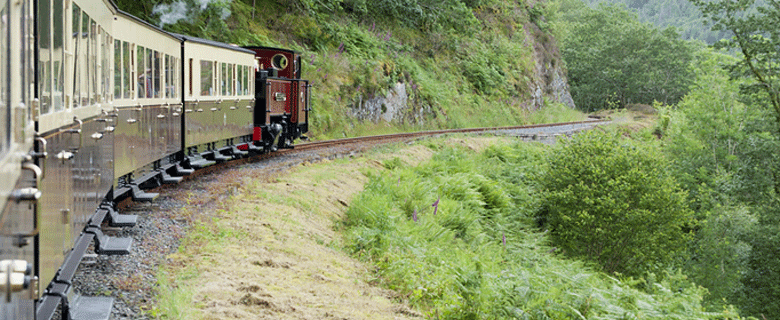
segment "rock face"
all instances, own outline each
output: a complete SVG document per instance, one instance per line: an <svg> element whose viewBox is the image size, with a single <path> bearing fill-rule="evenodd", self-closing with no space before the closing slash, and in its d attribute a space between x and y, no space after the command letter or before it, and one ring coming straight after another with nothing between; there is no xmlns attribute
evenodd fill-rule
<svg viewBox="0 0 780 320"><path fill-rule="evenodd" d="M527 38L533 39L535 67L534 77L531 85L532 99L528 102L536 111L544 105L545 99L551 99L551 102L561 103L571 108L576 108L570 93L565 71L561 66L562 60L556 43L551 36L542 32L537 25L530 23L524 26Z"/></svg>
<svg viewBox="0 0 780 320"><path fill-rule="evenodd" d="M531 79L524 95L526 99L519 107L529 110L538 110L545 106L545 102L560 103L572 108L576 108L570 93L566 75L558 48L551 36L541 31L536 24L528 23L524 28L526 36L533 44L535 64ZM409 98L410 93L406 83L399 82L387 90L385 95L365 97L361 95L350 108L352 118L363 121L404 123L409 124L420 124L427 118L436 117L435 111L429 105L422 105Z"/></svg>
<svg viewBox="0 0 780 320"><path fill-rule="evenodd" d="M394 85L388 92L386 96L375 97L368 99L359 98L357 103L352 109L352 116L362 120L368 120L376 123L381 121L388 122L401 119L408 108L408 96L405 84L400 82Z"/></svg>

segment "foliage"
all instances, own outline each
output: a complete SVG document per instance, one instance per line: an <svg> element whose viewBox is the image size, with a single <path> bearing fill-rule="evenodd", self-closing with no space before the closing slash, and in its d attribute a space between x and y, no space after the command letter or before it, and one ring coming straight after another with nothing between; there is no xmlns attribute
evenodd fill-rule
<svg viewBox="0 0 780 320"><path fill-rule="evenodd" d="M341 9L362 19L372 19L399 22L406 26L424 30L453 29L460 31L472 30L478 23L471 10L469 5L488 3L493 1L427 0L389 0L371 1L370 6L367 0L335 0L325 1L297 0L306 11L316 14L336 12Z"/></svg>
<svg viewBox="0 0 780 320"><path fill-rule="evenodd" d="M539 176L546 160L544 150L539 145L519 144L490 146L479 154L467 149L447 147L452 143L432 141L425 144L437 151L432 160L417 167L406 167L399 158L388 159L380 172L366 172L370 179L363 192L354 199L344 217L345 249L377 266L376 282L396 291L429 318L448 319L558 319L591 318L606 319L653 318L697 319L737 317L732 311L704 313L700 303L704 292L679 273L661 273L642 281L621 280L592 271L578 262L563 259L553 253L555 249L546 245L547 235L537 232L531 216L539 205Z"/></svg>
<svg viewBox="0 0 780 320"><path fill-rule="evenodd" d="M636 276L666 266L683 248L689 236L684 229L692 223L691 211L687 207L685 192L681 191L672 177L667 174L663 159L656 156L657 151L651 146L635 144L627 140L622 140L610 133L589 132L564 142L551 153L548 170L541 179L545 192L541 210L537 217L549 229L553 243L569 255L597 262L606 271Z"/></svg>
<svg viewBox="0 0 780 320"><path fill-rule="evenodd" d="M675 108L661 110L667 121L662 130L665 137L664 148L672 157L674 173L696 201L696 208L709 209L715 205L737 201L755 204L763 201L763 196L772 192L773 184L771 179L774 160L771 155L777 152L772 147L774 138L761 123L767 114L760 108L752 108L744 103L739 93L740 82L730 81L727 73L719 67L731 63L735 59L720 53L701 51L695 68L697 76L690 92Z"/></svg>
<svg viewBox="0 0 780 320"><path fill-rule="evenodd" d="M780 45L780 31L777 27L777 23L780 16L780 3L776 0L768 0L763 3L752 0L729 1L725 0L710 1L690 0L701 10L705 17L713 21L713 30L730 32L734 37L715 43L717 48L737 49L742 55L741 59L729 68L734 76L749 77L753 79L754 83L747 83L742 89L752 93L760 92L765 96L777 122L777 132L780 133L780 75L777 71L777 66L780 61L780 53L777 49Z"/></svg>
<svg viewBox="0 0 780 320"><path fill-rule="evenodd" d="M758 280L757 274L771 274L759 270L776 268L776 263L764 260L766 243L773 243L765 234L766 226L760 226L762 208L773 201L773 170L777 169L778 140L772 133L774 127L766 109L756 107L749 97L740 94L740 85L744 80L731 80L727 71L721 66L733 64L736 58L717 52L704 50L699 52L695 68L697 76L689 94L675 107L661 108L661 122L656 132L663 137L663 150L671 161L670 171L689 193L690 201L700 223L696 228L694 240L690 245L690 260L686 262L686 270L693 280L710 291L705 303L712 306L728 303L738 305L746 313L757 315L755 304L749 301L759 293L770 291L772 280Z"/></svg>
<svg viewBox="0 0 780 320"><path fill-rule="evenodd" d="M538 58L547 66L560 66L555 41L544 26L556 6L539 4L528 7L524 1L468 0L387 0L370 2L363 0L298 0L281 2L270 0L156 0L142 3L119 3L120 8L171 31L239 45L259 45L291 48L303 54L303 74L313 85L310 121L314 130L309 137L318 139L359 135L376 130L386 133L409 130L522 124L541 119L554 119L557 115L537 115L554 103L530 105L531 91L542 81L549 81L536 71ZM407 96L407 108L396 111L398 116L389 124L357 120L355 114L368 100L389 95L402 84ZM540 55L534 48L537 38L545 52Z"/></svg>
<svg viewBox="0 0 780 320"><path fill-rule="evenodd" d="M780 271L777 259L780 254L780 202L776 199L756 208L760 217L759 226L753 235L749 239L752 249L752 253L750 257L748 270L742 279L744 286L739 305L744 314L751 315L759 318L774 319L780 316L780 302L777 298L780 294Z"/></svg>
<svg viewBox="0 0 780 320"><path fill-rule="evenodd" d="M711 25L696 7L688 0L584 0L591 7L595 7L602 3L607 3L625 6L629 10L637 14L640 21L647 23L651 23L659 28L673 27L680 32L681 38L685 40L699 40L711 44L729 36L726 32L710 30Z"/></svg>
<svg viewBox="0 0 780 320"><path fill-rule="evenodd" d="M679 39L679 34L673 29L659 30L647 24L640 23L635 15L618 6L610 5L601 5L596 9L590 9L581 5L566 17L569 22L562 27L567 30L563 42L563 57L568 67L572 96L576 105L587 111L626 106L635 103L650 104L654 101L671 104L680 100L687 90L692 74L689 68L695 48L692 44Z"/></svg>

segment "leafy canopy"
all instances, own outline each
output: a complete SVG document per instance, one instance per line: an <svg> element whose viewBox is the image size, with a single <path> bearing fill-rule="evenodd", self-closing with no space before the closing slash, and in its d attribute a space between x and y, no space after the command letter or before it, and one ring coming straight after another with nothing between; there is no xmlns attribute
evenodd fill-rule
<svg viewBox="0 0 780 320"><path fill-rule="evenodd" d="M689 237L684 228L691 223L692 214L686 204L686 193L679 189L674 179L666 173L664 163L653 148L623 140L610 133L588 132L562 143L551 153L548 170L541 179L545 195L540 213L536 217L549 229L553 243L569 255L597 262L606 271L636 276L663 266L685 247Z"/></svg>
<svg viewBox="0 0 780 320"><path fill-rule="evenodd" d="M562 28L566 29L563 43L563 57L567 64L572 96L576 105L587 111L624 106L637 103L650 104L655 101L671 104L680 100L686 94L692 74L689 67L695 50L693 45L680 39L679 34L672 28L661 30L638 21L636 15L619 6L602 4L595 9L569 4L575 7L574 13L569 13L567 18L570 22Z"/></svg>
<svg viewBox="0 0 780 320"><path fill-rule="evenodd" d="M760 2L756 0L706 0L691 0L713 24L713 30L729 31L733 34L732 38L715 43L717 48L736 49L742 54L742 58L730 67L733 77L751 77L755 82L742 88L746 91L754 93L760 92L766 96L767 103L773 112L778 126L776 131L780 134L780 67L780 50L780 30L777 26L780 21L780 0L768 0Z"/></svg>

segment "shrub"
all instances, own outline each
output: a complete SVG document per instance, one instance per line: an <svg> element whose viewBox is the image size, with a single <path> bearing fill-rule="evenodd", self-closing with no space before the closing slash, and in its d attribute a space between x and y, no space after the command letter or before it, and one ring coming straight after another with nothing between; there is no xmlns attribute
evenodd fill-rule
<svg viewBox="0 0 780 320"><path fill-rule="evenodd" d="M569 255L597 262L605 271L633 275L639 275L662 266L684 248L688 237L685 227L691 222L692 213L686 204L686 194L678 188L674 179L666 173L663 161L652 148L634 144L608 133L589 132L564 142L551 153L548 170L540 179L546 194L537 217L550 231L553 242Z"/></svg>

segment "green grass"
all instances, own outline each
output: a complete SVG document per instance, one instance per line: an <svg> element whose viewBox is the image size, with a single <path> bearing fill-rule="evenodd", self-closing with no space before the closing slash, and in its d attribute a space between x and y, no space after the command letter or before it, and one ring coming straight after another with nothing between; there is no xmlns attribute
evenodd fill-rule
<svg viewBox="0 0 780 320"><path fill-rule="evenodd" d="M398 295L433 319L679 319L734 318L734 312L706 313L701 304L704 290L694 285L682 274L676 272L634 280L603 274L583 263L566 259L548 245L546 232L537 229L532 217L537 208L536 177L544 168L544 148L534 144L518 144L494 146L481 153L468 152L428 141L437 151L432 160L417 167L409 167L397 158L385 161L384 170L368 174L371 180L353 201L342 222L346 251L376 266L375 283L397 291ZM438 200L437 211L432 205Z"/></svg>
<svg viewBox="0 0 780 320"><path fill-rule="evenodd" d="M188 286L182 284L187 280L197 276L197 272L193 269L189 269L185 272L179 273L174 277L164 270L160 270L156 275L157 283L157 293L156 291L157 305L153 309L149 311L149 315L158 319L172 319L181 320L200 319L199 314L192 305L194 293Z"/></svg>

